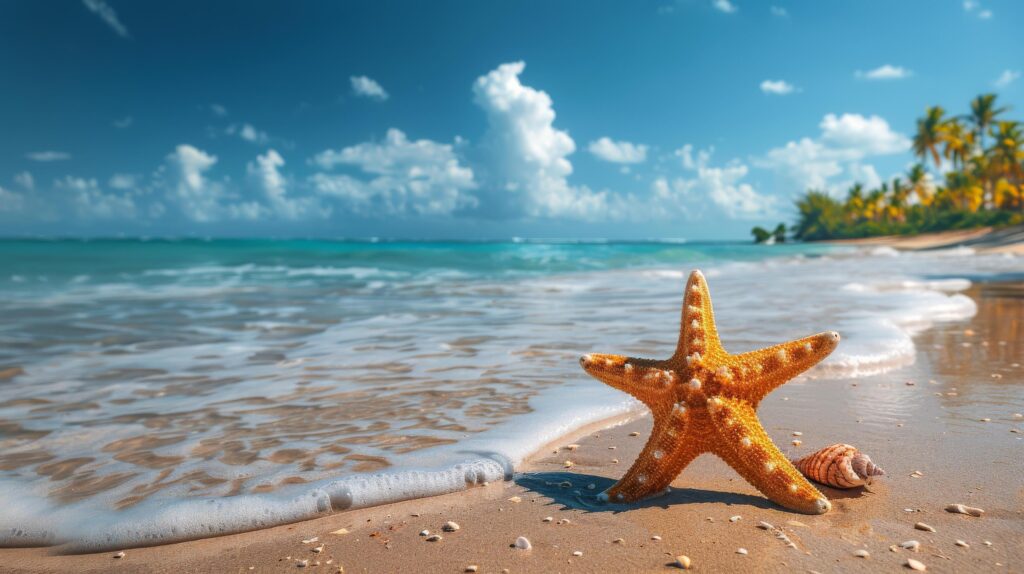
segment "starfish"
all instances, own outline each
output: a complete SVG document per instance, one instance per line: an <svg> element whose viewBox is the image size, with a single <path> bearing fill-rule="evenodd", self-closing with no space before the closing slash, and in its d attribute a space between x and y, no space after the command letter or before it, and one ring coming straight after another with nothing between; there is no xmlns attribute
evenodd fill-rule
<svg viewBox="0 0 1024 574"><path fill-rule="evenodd" d="M604 501L631 502L666 491L676 476L699 454L715 453L768 498L783 507L809 514L823 514L832 508L828 500L810 484L774 444L756 416L758 403L771 391L821 361L835 349L840 338L838 332L826 332L755 351L736 355L727 353L719 340L706 280L700 271L694 271L689 278L684 295L681 332L675 353L668 360L653 360L606 354L588 354L579 359L586 373L613 387L633 395L652 411L654 422L652 433L642 452L623 478L599 496Z"/></svg>

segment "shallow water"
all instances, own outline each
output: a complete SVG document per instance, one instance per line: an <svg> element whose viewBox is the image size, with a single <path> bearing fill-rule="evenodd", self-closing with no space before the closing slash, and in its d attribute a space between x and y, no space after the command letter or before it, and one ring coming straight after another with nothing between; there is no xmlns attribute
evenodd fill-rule
<svg viewBox="0 0 1024 574"><path fill-rule="evenodd" d="M93 547L183 539L264 526L340 509L464 488L467 483L498 479L536 447L580 425L635 408L626 396L585 377L575 360L585 352L613 352L658 358L672 354L682 288L690 268L706 270L723 340L731 351L742 351L825 330L839 330L845 341L816 374L851 378L905 366L916 354L911 336L938 321L960 319L976 313L975 303L960 293L974 282L1022 272L1021 259L960 251L902 254L886 249L859 251L822 246L759 247L727 244L625 243L365 243L309 241L155 241L55 242L0 242L0 508L0 543L74 542Z"/></svg>

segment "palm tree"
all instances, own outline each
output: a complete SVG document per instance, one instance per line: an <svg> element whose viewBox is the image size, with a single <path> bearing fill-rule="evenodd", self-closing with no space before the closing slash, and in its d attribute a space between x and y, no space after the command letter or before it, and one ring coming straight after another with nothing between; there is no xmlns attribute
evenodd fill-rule
<svg viewBox="0 0 1024 574"><path fill-rule="evenodd" d="M972 131L968 130L959 118L950 118L941 128L941 138L944 144L943 155L946 159L951 160L955 169L960 169L966 161L975 151L975 144L976 140Z"/></svg>
<svg viewBox="0 0 1024 574"><path fill-rule="evenodd" d="M868 218L877 222L884 213L883 204L888 191L887 183L883 182L881 188L870 190L866 198L866 207Z"/></svg>
<svg viewBox="0 0 1024 574"><path fill-rule="evenodd" d="M942 143L944 122L943 118L945 111L941 106L931 106L926 109L925 116L917 120L917 130L913 140L913 152L923 160L930 154L936 166L940 165L941 161L938 146Z"/></svg>
<svg viewBox="0 0 1024 574"><path fill-rule="evenodd" d="M904 185L901 179L897 177L892 181L892 191L888 198L887 209L887 217L891 220L905 222L906 218L906 205L910 189Z"/></svg>
<svg viewBox="0 0 1024 574"><path fill-rule="evenodd" d="M992 93L979 95L970 103L971 111L967 117L973 127L973 131L977 143L984 149L984 138L990 126L994 124L998 116L1009 109L1005 107L1001 108L996 107L995 102L997 95Z"/></svg>
<svg viewBox="0 0 1024 574"><path fill-rule="evenodd" d="M1011 186L1016 187L1024 180L1024 168L1022 164L1024 160L1024 134L1019 123L1014 121L1000 121L994 131L995 142L988 154L992 173L998 177L1006 180ZM1024 209L1024 205L1019 205L1020 209Z"/></svg>
<svg viewBox="0 0 1024 574"><path fill-rule="evenodd" d="M932 186L923 165L919 163L914 165L908 174L908 179L911 191L914 193L921 205L928 206L932 200Z"/></svg>
<svg viewBox="0 0 1024 574"><path fill-rule="evenodd" d="M863 185L858 182L853 185L848 191L847 199L844 205L844 210L848 217L855 222L866 217L865 211L866 207L863 192Z"/></svg>

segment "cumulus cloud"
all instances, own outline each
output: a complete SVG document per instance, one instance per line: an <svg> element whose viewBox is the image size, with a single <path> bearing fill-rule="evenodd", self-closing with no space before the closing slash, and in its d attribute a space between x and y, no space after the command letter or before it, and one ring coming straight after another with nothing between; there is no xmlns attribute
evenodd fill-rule
<svg viewBox="0 0 1024 574"><path fill-rule="evenodd" d="M965 12L975 14L977 18L984 20L991 19L993 15L992 10L981 8L981 3L975 0L964 0L962 5Z"/></svg>
<svg viewBox="0 0 1024 574"><path fill-rule="evenodd" d="M87 219L115 219L134 218L137 213L137 208L133 198L129 195L125 194L105 193L99 186L96 180L70 176L56 181L54 186L58 189L71 192L72 196L71 202L80 218Z"/></svg>
<svg viewBox="0 0 1024 574"><path fill-rule="evenodd" d="M376 100L380 101L384 101L388 99L389 95L381 85L373 79L366 76L351 76L350 80L353 93L357 96Z"/></svg>
<svg viewBox="0 0 1024 574"><path fill-rule="evenodd" d="M29 191L34 190L35 186L34 176L29 171L23 171L14 176L14 180L16 184Z"/></svg>
<svg viewBox="0 0 1024 574"><path fill-rule="evenodd" d="M108 180L108 186L111 188L121 190L130 190L135 188L138 183L138 178L132 174L116 173Z"/></svg>
<svg viewBox="0 0 1024 574"><path fill-rule="evenodd" d="M734 13L738 11L738 8L728 0L712 0L711 4L713 8L721 12L726 13Z"/></svg>
<svg viewBox="0 0 1024 574"><path fill-rule="evenodd" d="M195 222L211 222L225 217L233 219L258 219L261 214L261 206L255 202L241 202L222 204L222 200L229 199L223 185L219 182L210 181L205 174L219 161L216 157L187 144L181 144L166 158L171 170L171 179L167 190L168 198L178 205L184 215Z"/></svg>
<svg viewBox="0 0 1024 574"><path fill-rule="evenodd" d="M603 137L589 143L588 149L593 155L606 162L626 164L641 163L645 161L647 156L648 146L641 144L636 144L626 141L614 141L607 137Z"/></svg>
<svg viewBox="0 0 1024 574"><path fill-rule="evenodd" d="M793 85L783 80L765 80L761 82L760 87L761 91L768 94L782 95L786 95L794 92L796 89Z"/></svg>
<svg viewBox="0 0 1024 574"><path fill-rule="evenodd" d="M0 213L12 213L21 211L24 205L24 199L23 195L6 189L0 186Z"/></svg>
<svg viewBox="0 0 1024 574"><path fill-rule="evenodd" d="M295 198L288 195L289 182L279 170L286 164L281 155L274 149L269 149L266 154L258 155L255 161L247 163L247 174L257 188L262 191L272 212L283 219L296 220L312 216L325 217L330 215L330 209L322 208L316 198L312 197Z"/></svg>
<svg viewBox="0 0 1024 574"><path fill-rule="evenodd" d="M879 116L864 116L857 114L827 114L819 125L821 132L818 138L803 138L770 150L762 157L755 160L755 165L773 170L792 192L801 192L810 188L836 192L840 191L836 178L856 179L860 176L870 180L878 178L873 167L862 162L866 158L903 153L910 149L910 140L903 134L893 131L887 122Z"/></svg>
<svg viewBox="0 0 1024 574"><path fill-rule="evenodd" d="M226 107L220 104L214 103L209 105L209 109L214 115L219 117L223 117L227 116L228 112Z"/></svg>
<svg viewBox="0 0 1024 574"><path fill-rule="evenodd" d="M485 154L489 160L489 183L500 195L494 198L502 211L540 217L571 217L585 219L597 219L609 215L609 195L606 191L595 192L586 187L571 186L567 179L574 169L568 158L575 150L575 143L568 133L554 127L555 114L552 101L547 93L522 84L519 78L525 67L525 62L505 63L477 79L473 85L474 101L487 113L488 129L484 138Z"/></svg>
<svg viewBox="0 0 1024 574"><path fill-rule="evenodd" d="M1010 70L1008 69L1003 71L997 79L992 83L998 88L1005 88L1020 78L1021 72L1017 70Z"/></svg>
<svg viewBox="0 0 1024 574"><path fill-rule="evenodd" d="M60 151L47 150L43 151L33 152L26 154L26 157L34 161L43 162L48 162L69 160L72 156L68 153Z"/></svg>
<svg viewBox="0 0 1024 574"><path fill-rule="evenodd" d="M264 145L270 142L271 138L267 132L257 129L252 124L246 123L241 124L232 124L225 128L226 135L236 135L243 140L247 142L259 145Z"/></svg>
<svg viewBox="0 0 1024 574"><path fill-rule="evenodd" d="M893 80L909 78L912 74L912 71L901 66L894 66L889 64L885 64L874 69L866 71L859 70L854 73L856 77L862 79L875 81L880 80Z"/></svg>
<svg viewBox="0 0 1024 574"><path fill-rule="evenodd" d="M83 0L83 4L92 12L102 19L106 24L120 36L127 38L129 34L126 28L120 21L114 9L102 0Z"/></svg>
<svg viewBox="0 0 1024 574"><path fill-rule="evenodd" d="M694 209L701 209L701 204L708 202L721 213L732 219L761 219L777 215L777 197L758 193L752 185L744 180L749 173L749 167L742 162L735 159L717 167L711 164L714 149L698 150L695 154L692 144L687 144L675 152L688 176L670 179L665 177L657 178L652 185L652 204L656 210L660 209L663 215L671 215L664 210L674 208L686 215L695 216Z"/></svg>
<svg viewBox="0 0 1024 574"><path fill-rule="evenodd" d="M778 6L770 6L770 11L773 16L784 18L789 16L788 12L785 8Z"/></svg>
<svg viewBox="0 0 1024 574"><path fill-rule="evenodd" d="M309 180L316 192L343 200L353 211L362 214L392 214L448 215L458 210L476 206L478 202L472 192L477 186L472 169L461 165L452 145L440 143L425 139L412 141L399 129L389 129L383 143L365 142L338 150L326 150L313 157L312 163L326 170L347 166L357 167L372 178L357 178L346 174L316 173Z"/></svg>

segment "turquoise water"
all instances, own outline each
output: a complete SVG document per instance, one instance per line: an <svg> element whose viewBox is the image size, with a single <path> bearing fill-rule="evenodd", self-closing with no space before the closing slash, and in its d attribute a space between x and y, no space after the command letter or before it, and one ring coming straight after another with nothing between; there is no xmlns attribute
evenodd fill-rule
<svg viewBox="0 0 1024 574"><path fill-rule="evenodd" d="M0 544L51 544L67 541L91 548L180 540L277 524L337 510L456 490L481 481L500 480L534 449L582 425L637 408L632 400L580 372L577 358L587 352L613 352L655 358L670 355L675 344L682 287L691 268L703 268L712 289L721 336L730 350L741 351L834 328L844 336L841 346L817 372L845 378L883 371L915 360L913 335L936 321L966 318L975 312L973 301L959 293L975 279L1021 269L1020 260L961 251L903 255L887 249L860 251L820 245L757 246L731 243L611 242L379 243L305 240L57 241L0 241L0 509Z"/></svg>

